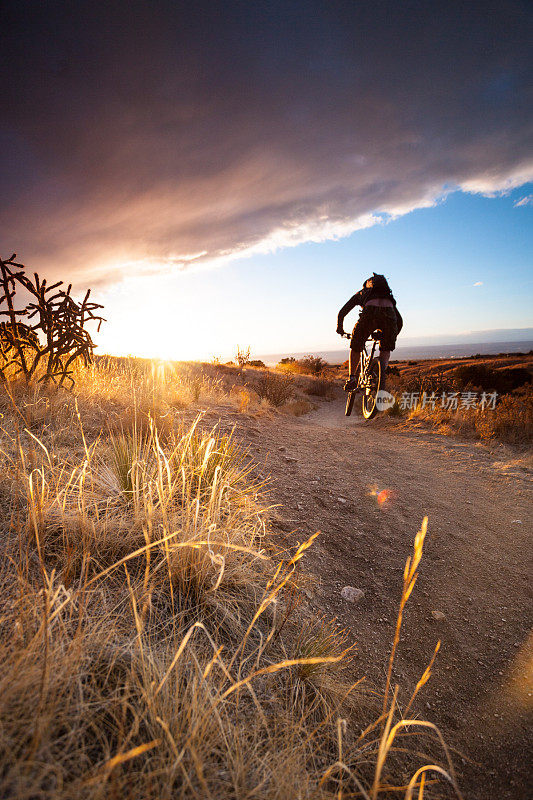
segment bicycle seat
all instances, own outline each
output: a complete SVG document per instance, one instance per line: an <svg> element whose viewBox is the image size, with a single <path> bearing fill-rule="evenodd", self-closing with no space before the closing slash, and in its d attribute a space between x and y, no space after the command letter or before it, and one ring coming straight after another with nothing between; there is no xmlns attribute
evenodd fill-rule
<svg viewBox="0 0 533 800"><path fill-rule="evenodd" d="M383 334L383 331L380 329L375 329L371 335L371 338L376 341L378 341Z"/></svg>

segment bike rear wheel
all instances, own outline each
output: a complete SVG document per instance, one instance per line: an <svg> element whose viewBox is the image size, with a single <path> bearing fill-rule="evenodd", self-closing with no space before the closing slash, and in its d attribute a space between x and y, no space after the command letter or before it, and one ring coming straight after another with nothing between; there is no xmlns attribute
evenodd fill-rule
<svg viewBox="0 0 533 800"><path fill-rule="evenodd" d="M368 370L368 383L365 388L362 400L362 411L365 419L370 419L374 417L378 410L376 405L377 395L380 389L381 381L381 364L379 359L374 359Z"/></svg>

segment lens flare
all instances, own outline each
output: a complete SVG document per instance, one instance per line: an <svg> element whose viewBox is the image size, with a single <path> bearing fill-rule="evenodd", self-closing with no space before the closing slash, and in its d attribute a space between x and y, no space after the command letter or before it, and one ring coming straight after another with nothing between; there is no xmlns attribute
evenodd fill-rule
<svg viewBox="0 0 533 800"><path fill-rule="evenodd" d="M394 496L392 490L388 489L380 489L376 486L372 486L374 487L370 487L370 495L375 497L378 504L381 507L388 505L393 497Z"/></svg>
<svg viewBox="0 0 533 800"><path fill-rule="evenodd" d="M383 505L385 503L390 499L392 495L391 490L387 489L384 489L377 494L377 500L379 505Z"/></svg>

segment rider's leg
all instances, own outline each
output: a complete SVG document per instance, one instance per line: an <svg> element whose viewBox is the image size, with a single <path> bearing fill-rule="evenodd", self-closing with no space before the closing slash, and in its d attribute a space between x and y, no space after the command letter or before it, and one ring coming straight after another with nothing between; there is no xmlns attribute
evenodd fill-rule
<svg viewBox="0 0 533 800"><path fill-rule="evenodd" d="M395 349L397 333L397 323L396 316L392 309L383 307L382 312L381 327L383 334L380 338L380 356L379 356L381 367L381 388L385 389L387 367L388 367L391 351Z"/></svg>
<svg viewBox="0 0 533 800"><path fill-rule="evenodd" d="M373 320L367 309L364 308L353 330L350 344L349 361L349 377L345 387L346 390L351 390L356 388L358 368L359 370L360 355L363 349L365 342L372 330Z"/></svg>
<svg viewBox="0 0 533 800"><path fill-rule="evenodd" d="M385 370L386 370L390 359L391 351L389 350L381 350L380 352L379 359L381 363L382 374Z"/></svg>
<svg viewBox="0 0 533 800"><path fill-rule="evenodd" d="M381 366L381 389L385 390L386 376L386 372L391 354L391 350L380 350L379 358Z"/></svg>
<svg viewBox="0 0 533 800"><path fill-rule="evenodd" d="M360 351L354 349L350 349L349 354L349 380L355 377L357 369L359 363Z"/></svg>
<svg viewBox="0 0 533 800"><path fill-rule="evenodd" d="M356 377L359 363L360 351L356 349L351 348L349 352L349 375L348 379L345 384L344 389L350 391L356 388L357 381Z"/></svg>

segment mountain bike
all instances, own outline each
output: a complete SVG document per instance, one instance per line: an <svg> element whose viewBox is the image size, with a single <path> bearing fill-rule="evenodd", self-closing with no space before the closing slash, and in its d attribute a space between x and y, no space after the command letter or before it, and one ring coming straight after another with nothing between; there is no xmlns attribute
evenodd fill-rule
<svg viewBox="0 0 533 800"><path fill-rule="evenodd" d="M361 352L356 374L354 377L357 381L357 387L348 392L345 412L346 416L351 416L357 392L362 391L362 412L365 419L372 419L378 411L376 403L381 384L381 363L375 356L376 349L379 339L382 334L381 330L375 330L367 340ZM343 338L351 339L350 333L343 333Z"/></svg>

